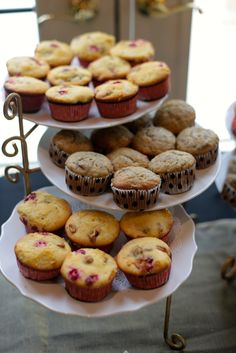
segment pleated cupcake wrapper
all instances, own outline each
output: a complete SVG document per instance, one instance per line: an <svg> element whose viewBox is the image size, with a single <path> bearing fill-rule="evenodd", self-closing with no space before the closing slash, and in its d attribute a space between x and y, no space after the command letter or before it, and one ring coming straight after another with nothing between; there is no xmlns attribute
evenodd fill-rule
<svg viewBox="0 0 236 353"><path fill-rule="evenodd" d="M71 155L59 149L55 144L51 143L50 144L49 149L49 153L50 157L54 164L55 164L59 167L64 169L65 165L65 163L66 159Z"/></svg>
<svg viewBox="0 0 236 353"><path fill-rule="evenodd" d="M89 196L98 195L104 193L107 189L110 183L111 178L112 174L107 175L109 176L101 177L97 177L81 176L71 171L66 167L65 168L66 174L65 181L70 190L75 193L83 195L91 195Z"/></svg>
<svg viewBox="0 0 236 353"><path fill-rule="evenodd" d="M101 300L105 297L111 292L112 286L112 282L102 287L98 288L93 288L92 286L88 287L79 287L75 284L77 283L72 283L69 281L65 279L65 287L71 297L78 300L88 302L96 302Z"/></svg>
<svg viewBox="0 0 236 353"><path fill-rule="evenodd" d="M30 279L38 281L43 281L51 279L57 277L60 273L60 269L46 270L45 271L39 270L34 269L24 265L17 259L17 264L20 271L23 276Z"/></svg>
<svg viewBox="0 0 236 353"><path fill-rule="evenodd" d="M226 201L234 208L236 208L236 189L231 186L226 180L225 182L221 193L221 197Z"/></svg>
<svg viewBox="0 0 236 353"><path fill-rule="evenodd" d="M139 87L138 98L138 99L146 101L150 101L162 98L163 97L169 92L170 88L170 76L167 77L167 78L160 82L156 83L156 84L144 87Z"/></svg>
<svg viewBox="0 0 236 353"><path fill-rule="evenodd" d="M152 289L157 288L163 285L168 281L170 273L171 267L170 265L170 267L157 274L150 274L142 276L137 276L125 273L125 275L130 284L134 287L141 289Z"/></svg>
<svg viewBox="0 0 236 353"><path fill-rule="evenodd" d="M154 206L156 203L158 199L160 191L160 185L157 186L151 189L145 190L136 190L132 189L128 190L124 190L114 187L112 183L111 186L111 190L112 188L114 202L121 208L131 210L139 210L141 211Z"/></svg>
<svg viewBox="0 0 236 353"><path fill-rule="evenodd" d="M59 121L68 122L77 122L86 119L88 116L91 104L91 102L78 104L61 104L52 102L48 102L51 113L52 118Z"/></svg>
<svg viewBox="0 0 236 353"><path fill-rule="evenodd" d="M29 94L17 93L19 94L21 98L22 106L23 113L34 113L39 111L40 110L45 98L45 94ZM5 89L6 94L14 93L15 92L11 91Z"/></svg>
<svg viewBox="0 0 236 353"><path fill-rule="evenodd" d="M96 101L97 107L102 117L109 118L118 118L127 116L132 114L136 111L137 107L136 103L137 101L137 95L135 95L135 96L129 99L123 101L117 102L104 102L97 100Z"/></svg>
<svg viewBox="0 0 236 353"><path fill-rule="evenodd" d="M210 151L206 153L195 156L197 155L194 155L194 156L196 160L196 168L199 169L203 169L207 168L213 164L214 164L217 158L218 152L218 145L217 145Z"/></svg>
<svg viewBox="0 0 236 353"><path fill-rule="evenodd" d="M167 194L177 194L185 192L189 190L192 186L194 182L195 178L195 168L190 168L179 172L175 172L160 174L162 180L161 187L161 191Z"/></svg>

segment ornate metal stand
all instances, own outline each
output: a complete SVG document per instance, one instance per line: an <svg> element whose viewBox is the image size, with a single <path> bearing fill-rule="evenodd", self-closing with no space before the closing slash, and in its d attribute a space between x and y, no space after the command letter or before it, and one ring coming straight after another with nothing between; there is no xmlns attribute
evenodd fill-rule
<svg viewBox="0 0 236 353"><path fill-rule="evenodd" d="M5 175L7 179L11 182L15 183L19 181L19 174L12 175L8 174L11 169L15 169L19 172L23 174L25 190L25 196L31 192L30 174L40 170L38 168L34 168L30 169L29 167L28 152L26 138L36 129L38 125L36 124L24 135L23 120L22 105L20 96L15 93L11 93L6 99L4 106L4 115L6 119L11 120L18 116L20 136L14 136L9 138L4 142L2 146L2 153L8 157L13 157L17 155L19 150L16 143L12 143L13 149L14 151L11 153L7 152L7 145L11 142L19 140L21 145L22 159L22 166L15 165L7 166L5 170ZM164 337L165 341L170 348L174 350L183 350L186 345L184 338L180 334L173 333L169 339L168 335L170 315L171 305L171 295L166 300L166 306L164 324Z"/></svg>

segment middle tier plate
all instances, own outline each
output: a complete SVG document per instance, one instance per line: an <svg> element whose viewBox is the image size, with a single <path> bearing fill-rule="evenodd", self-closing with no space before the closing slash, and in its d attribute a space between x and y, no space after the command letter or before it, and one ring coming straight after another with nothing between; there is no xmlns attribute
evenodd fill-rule
<svg viewBox="0 0 236 353"><path fill-rule="evenodd" d="M51 160L49 156L49 146L52 136L56 133L56 129L48 129L43 135L38 146L38 160L43 174L48 178L51 183L69 195L87 204L105 209L122 211L113 200L113 196L111 192L107 192L98 196L84 196L76 194L70 191L65 182L65 170L56 166ZM214 181L219 170L221 157L220 152L214 165L205 169L196 171L196 179L192 188L188 191L184 193L176 195L168 195L161 192L158 201L153 209L161 209L171 207L186 202L200 194L208 188Z"/></svg>

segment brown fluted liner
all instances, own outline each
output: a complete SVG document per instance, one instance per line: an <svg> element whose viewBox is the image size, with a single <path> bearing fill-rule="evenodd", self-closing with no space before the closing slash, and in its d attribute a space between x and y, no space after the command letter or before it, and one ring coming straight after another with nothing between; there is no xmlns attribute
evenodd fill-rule
<svg viewBox="0 0 236 353"><path fill-rule="evenodd" d="M161 191L167 194L177 194L185 192L189 190L192 186L194 182L195 178L195 168L190 168L179 172L175 172L160 174L162 181L161 187Z"/></svg>

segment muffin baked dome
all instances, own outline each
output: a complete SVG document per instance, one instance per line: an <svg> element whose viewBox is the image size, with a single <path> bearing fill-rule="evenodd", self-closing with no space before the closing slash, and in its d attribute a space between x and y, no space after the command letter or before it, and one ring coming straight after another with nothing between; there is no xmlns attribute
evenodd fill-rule
<svg viewBox="0 0 236 353"><path fill-rule="evenodd" d="M69 65L73 57L73 53L70 47L67 43L55 40L45 40L45 41L38 42L40 43L36 46L35 53L35 57L41 59L45 61L52 67L63 65Z"/></svg>
<svg viewBox="0 0 236 353"><path fill-rule="evenodd" d="M110 54L116 56L117 56L131 63L131 65L136 64L150 60L154 55L155 51L153 45L149 41L141 39L137 39L135 40L123 40L119 42L112 48L111 47Z"/></svg>
<svg viewBox="0 0 236 353"><path fill-rule="evenodd" d="M148 167L149 161L148 157L145 155L133 149L125 147L121 148L119 148L114 150L106 156L111 160L114 170L115 171L130 166Z"/></svg>
<svg viewBox="0 0 236 353"><path fill-rule="evenodd" d="M6 64L9 76L28 76L40 79L44 79L46 77L50 67L47 62L33 57L27 56L21 56L17 57L14 57L8 60Z"/></svg>
<svg viewBox="0 0 236 353"><path fill-rule="evenodd" d="M51 69L48 74L47 78L51 85L75 85L86 86L91 81L92 77L90 71L80 67L69 65L63 65L65 66L61 66Z"/></svg>

